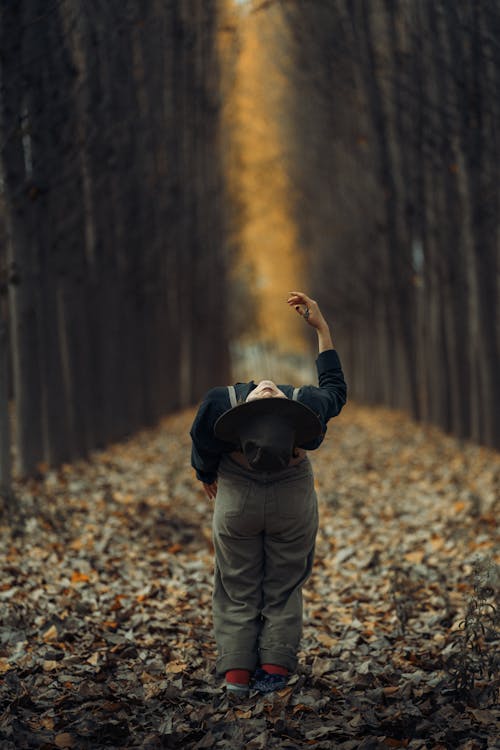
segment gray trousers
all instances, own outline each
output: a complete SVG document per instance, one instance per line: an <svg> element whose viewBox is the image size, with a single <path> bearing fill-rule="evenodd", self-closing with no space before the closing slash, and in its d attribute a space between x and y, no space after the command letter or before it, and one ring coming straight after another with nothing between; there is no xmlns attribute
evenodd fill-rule
<svg viewBox="0 0 500 750"><path fill-rule="evenodd" d="M219 467L218 486L213 522L213 537L215 549L215 569L213 599L213 622L218 653L217 670L220 674L235 668L254 670L259 663L275 663L294 671L302 632L302 586L311 573L318 522L318 508L311 465L307 458L299 464L278 472L257 472L246 469L225 455Z"/></svg>

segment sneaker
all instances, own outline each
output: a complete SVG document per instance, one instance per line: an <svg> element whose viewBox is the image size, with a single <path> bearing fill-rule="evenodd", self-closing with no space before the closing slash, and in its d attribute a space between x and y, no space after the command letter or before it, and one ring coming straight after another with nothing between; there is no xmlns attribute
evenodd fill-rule
<svg viewBox="0 0 500 750"><path fill-rule="evenodd" d="M243 698L249 695L249 686L247 685L235 683L231 683L225 682L226 694L236 697Z"/></svg>
<svg viewBox="0 0 500 750"><path fill-rule="evenodd" d="M253 677L252 684L252 688L263 694L281 690L285 687L288 681L288 676L276 674L271 674L259 668L256 671Z"/></svg>

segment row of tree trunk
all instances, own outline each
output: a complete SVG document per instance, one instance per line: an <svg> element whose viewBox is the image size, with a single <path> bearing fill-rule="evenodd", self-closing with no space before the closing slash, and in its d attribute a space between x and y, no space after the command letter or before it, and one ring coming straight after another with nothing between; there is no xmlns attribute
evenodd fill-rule
<svg viewBox="0 0 500 750"><path fill-rule="evenodd" d="M290 119L293 129L290 168L296 192L297 217L304 246L311 249L310 266L317 294L328 309L346 368L353 398L410 410L416 418L432 422L456 435L500 448L500 132L500 6L492 0L428 0L408 3L401 0L333 0L329 3L279 2L271 10L282 33L282 48L291 82Z"/></svg>
<svg viewBox="0 0 500 750"><path fill-rule="evenodd" d="M22 475L33 473L41 462L53 466L70 461L156 420L159 416L197 400L206 388L229 377L225 327L225 270L222 211L222 178L219 163L220 137L219 61L217 43L217 0L108 0L104 3L89 3L84 0L20 0L0 5L0 132L3 218L7 243L0 251L4 294L0 324L0 443L2 482L8 484L10 454L7 399L13 403L17 467Z"/></svg>

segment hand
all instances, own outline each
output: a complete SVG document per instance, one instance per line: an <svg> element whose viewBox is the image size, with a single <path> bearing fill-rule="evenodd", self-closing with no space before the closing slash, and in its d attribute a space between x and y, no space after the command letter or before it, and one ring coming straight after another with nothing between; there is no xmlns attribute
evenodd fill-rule
<svg viewBox="0 0 500 750"><path fill-rule="evenodd" d="M328 329L328 325L321 312L317 302L313 300L302 292L290 292L287 302L290 306L295 308L298 313L304 318L309 325L316 329Z"/></svg>
<svg viewBox="0 0 500 750"><path fill-rule="evenodd" d="M214 482L210 484L206 483L203 483L203 488L208 498L212 500L216 498L217 490L217 481L214 481Z"/></svg>

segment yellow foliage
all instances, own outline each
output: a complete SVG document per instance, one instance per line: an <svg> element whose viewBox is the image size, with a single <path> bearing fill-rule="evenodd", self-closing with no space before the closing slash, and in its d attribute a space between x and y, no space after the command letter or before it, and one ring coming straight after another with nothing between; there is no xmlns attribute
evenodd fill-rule
<svg viewBox="0 0 500 750"><path fill-rule="evenodd" d="M282 37L279 20L279 9L275 12L263 14L240 13L238 23L239 54L236 61L235 79L228 94L231 98L227 111L232 120L231 131L237 142L238 157L229 162L229 184L231 189L237 192L242 203L243 219L239 227L235 244L240 248L240 255L236 262L236 271L245 277L257 299L257 318L248 338L270 344L282 351L304 350L304 323L285 306L288 292L293 289L307 290L307 283L293 220L289 177L286 172L284 154L287 146L284 128L284 99L287 82L275 61L280 55L280 41Z"/></svg>

